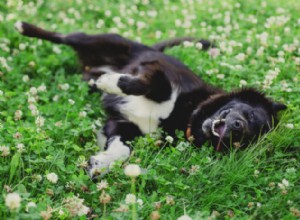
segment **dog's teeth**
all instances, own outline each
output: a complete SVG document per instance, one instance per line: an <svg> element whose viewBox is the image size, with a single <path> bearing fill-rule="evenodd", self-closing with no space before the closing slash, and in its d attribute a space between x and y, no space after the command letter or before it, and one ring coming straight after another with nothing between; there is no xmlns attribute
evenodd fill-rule
<svg viewBox="0 0 300 220"><path fill-rule="evenodd" d="M213 135L214 135L218 137L220 136L215 130L215 125L220 123L222 121L218 120L214 120L212 123L212 130L211 128Z"/></svg>

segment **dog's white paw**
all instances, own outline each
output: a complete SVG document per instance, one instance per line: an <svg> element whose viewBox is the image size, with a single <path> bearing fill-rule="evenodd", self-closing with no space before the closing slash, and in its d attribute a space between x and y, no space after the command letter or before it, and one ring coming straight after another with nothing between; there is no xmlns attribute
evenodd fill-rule
<svg viewBox="0 0 300 220"><path fill-rule="evenodd" d="M115 161L114 156L106 152L100 152L100 153L96 155L91 157L89 161L89 165L88 170L89 176L91 177L99 175L103 175L109 172L109 168L112 166L114 161Z"/></svg>
<svg viewBox="0 0 300 220"><path fill-rule="evenodd" d="M14 25L14 26L18 32L23 33L24 31L23 27L23 23L21 21L17 21Z"/></svg>
<svg viewBox="0 0 300 220"><path fill-rule="evenodd" d="M97 88L107 93L112 94L123 95L123 94L122 90L118 87L118 83L120 78L122 75L123 74L113 73L107 73L105 74L104 74L98 78L95 84L96 84Z"/></svg>
<svg viewBox="0 0 300 220"><path fill-rule="evenodd" d="M115 161L122 161L126 160L129 156L130 155L130 151L129 147L124 144L121 140L121 136L114 136L109 139L109 145L107 150L105 151L100 152L96 155L91 157L89 161L89 166L87 170L91 178L98 175L102 175L106 174L113 165Z"/></svg>

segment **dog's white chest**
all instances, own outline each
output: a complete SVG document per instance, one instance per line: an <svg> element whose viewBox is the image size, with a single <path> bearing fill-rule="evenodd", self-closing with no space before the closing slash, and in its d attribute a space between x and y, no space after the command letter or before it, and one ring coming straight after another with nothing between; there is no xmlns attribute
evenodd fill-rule
<svg viewBox="0 0 300 220"><path fill-rule="evenodd" d="M120 113L130 121L137 125L143 133L147 133L156 131L159 125L161 119L165 119L169 117L174 107L176 100L177 96L177 92L173 91L170 99L166 101L161 103L157 103L151 100L150 100L143 96L134 96L132 95L124 97L124 101L127 102L122 104L119 107Z"/></svg>

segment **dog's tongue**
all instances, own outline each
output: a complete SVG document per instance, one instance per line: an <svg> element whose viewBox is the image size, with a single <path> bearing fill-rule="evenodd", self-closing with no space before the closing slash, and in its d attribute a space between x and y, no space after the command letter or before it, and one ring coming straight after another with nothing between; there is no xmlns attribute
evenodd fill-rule
<svg viewBox="0 0 300 220"><path fill-rule="evenodd" d="M225 129L226 131L225 127L225 123L222 122L220 123L216 125L215 124L214 131L219 134L219 137L223 137L225 133Z"/></svg>
<svg viewBox="0 0 300 220"><path fill-rule="evenodd" d="M216 125L214 129L215 129L215 133L216 131L219 135L219 138L216 150L219 151L221 150L221 143L226 131L226 128L225 123L221 123L217 125Z"/></svg>

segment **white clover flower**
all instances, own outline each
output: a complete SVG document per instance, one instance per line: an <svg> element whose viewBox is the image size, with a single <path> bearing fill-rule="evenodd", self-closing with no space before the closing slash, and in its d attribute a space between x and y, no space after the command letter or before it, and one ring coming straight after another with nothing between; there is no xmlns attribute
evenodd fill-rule
<svg viewBox="0 0 300 220"><path fill-rule="evenodd" d="M295 174L296 173L296 169L293 167L289 168L287 168L286 171L287 174Z"/></svg>
<svg viewBox="0 0 300 220"><path fill-rule="evenodd" d="M167 142L172 144L174 140L174 138L170 136L167 136L165 139Z"/></svg>
<svg viewBox="0 0 300 220"><path fill-rule="evenodd" d="M47 180L52 183L56 184L58 180L58 178L57 174L53 173L50 173L46 175Z"/></svg>
<svg viewBox="0 0 300 220"><path fill-rule="evenodd" d="M283 178L282 183L286 188L287 186L288 188L289 184L288 180L284 179Z"/></svg>
<svg viewBox="0 0 300 220"><path fill-rule="evenodd" d="M10 148L7 146L0 146L0 151L1 153L2 151L1 156L5 157L9 155L10 155Z"/></svg>
<svg viewBox="0 0 300 220"><path fill-rule="evenodd" d="M279 36L275 36L274 39L275 43L279 43L281 41L281 37Z"/></svg>
<svg viewBox="0 0 300 220"><path fill-rule="evenodd" d="M76 164L78 167L84 167L82 168L88 167L88 163L85 158L85 157L81 155L81 156L78 157Z"/></svg>
<svg viewBox="0 0 300 220"><path fill-rule="evenodd" d="M108 184L106 180L101 180L99 184L98 182L96 186L98 188L96 189L100 191L107 188L108 188Z"/></svg>
<svg viewBox="0 0 300 220"><path fill-rule="evenodd" d="M48 89L47 88L44 83L38 87L37 90L40 92L44 92Z"/></svg>
<svg viewBox="0 0 300 220"><path fill-rule="evenodd" d="M145 29L143 28L147 27L146 23L141 21L138 21L136 24L138 30Z"/></svg>
<svg viewBox="0 0 300 220"><path fill-rule="evenodd" d="M158 30L155 32L155 38L157 39L161 38L162 34L162 32Z"/></svg>
<svg viewBox="0 0 300 220"><path fill-rule="evenodd" d="M16 110L15 114L14 115L14 119L16 120L20 120L23 114L24 113L20 110Z"/></svg>
<svg viewBox="0 0 300 220"><path fill-rule="evenodd" d="M57 54L61 54L61 49L57 46L53 46L53 52Z"/></svg>
<svg viewBox="0 0 300 220"><path fill-rule="evenodd" d="M280 51L276 54L280 57L284 57L285 53L284 51Z"/></svg>
<svg viewBox="0 0 300 220"><path fill-rule="evenodd" d="M291 46L287 44L285 44L281 47L285 50L283 51L291 52L295 49Z"/></svg>
<svg viewBox="0 0 300 220"><path fill-rule="evenodd" d="M61 127L62 126L62 122L60 121L56 122L54 125L57 127Z"/></svg>
<svg viewBox="0 0 300 220"><path fill-rule="evenodd" d="M59 209L58 213L59 217L62 217L63 218L65 214L65 212L61 209Z"/></svg>
<svg viewBox="0 0 300 220"><path fill-rule="evenodd" d="M158 11L152 10L150 11L148 11L147 14L149 17L156 17L158 13L156 12Z"/></svg>
<svg viewBox="0 0 300 220"><path fill-rule="evenodd" d="M60 96L58 95L56 95L51 99L55 102L57 102L59 100Z"/></svg>
<svg viewBox="0 0 300 220"><path fill-rule="evenodd" d="M87 112L86 111L82 111L78 114L80 115L78 116L83 118L87 116Z"/></svg>
<svg viewBox="0 0 300 220"><path fill-rule="evenodd" d="M166 204L170 205L174 205L175 203L174 197L170 195L169 194L166 198Z"/></svg>
<svg viewBox="0 0 300 220"><path fill-rule="evenodd" d="M68 83L64 83L66 84L60 84L59 83L58 88L62 90L67 91L69 88L70 87Z"/></svg>
<svg viewBox="0 0 300 220"><path fill-rule="evenodd" d="M274 79L277 77L280 72L280 69L278 68L273 69L275 70L269 70L267 73L263 82L263 88L267 88L272 84Z"/></svg>
<svg viewBox="0 0 300 220"><path fill-rule="evenodd" d="M68 102L72 105L76 104L75 103L75 101L71 99L68 99Z"/></svg>
<svg viewBox="0 0 300 220"><path fill-rule="evenodd" d="M28 75L24 75L22 78L22 81L25 82L25 83L29 81L29 79L30 79Z"/></svg>
<svg viewBox="0 0 300 220"><path fill-rule="evenodd" d="M68 198L64 200L64 207L69 211L71 216L78 216L87 215L89 212L90 210L91 209L83 204L84 200L85 199L80 199L79 197L75 196Z"/></svg>
<svg viewBox="0 0 300 220"><path fill-rule="evenodd" d="M247 85L247 81L243 80L240 80L240 86L243 87L241 86L246 86Z"/></svg>
<svg viewBox="0 0 300 220"><path fill-rule="evenodd" d="M143 205L143 200L141 199L137 199L137 203L141 208Z"/></svg>
<svg viewBox="0 0 300 220"><path fill-rule="evenodd" d="M110 10L106 10L104 14L105 14L106 17L110 17L111 15L111 11Z"/></svg>
<svg viewBox="0 0 300 220"><path fill-rule="evenodd" d="M194 174L198 172L200 168L200 166L198 165L192 165L189 171L190 174Z"/></svg>
<svg viewBox="0 0 300 220"><path fill-rule="evenodd" d="M35 97L31 96L29 96L27 100L28 103L33 104L31 103L36 103L37 101Z"/></svg>
<svg viewBox="0 0 300 220"><path fill-rule="evenodd" d="M36 65L34 61L30 61L28 65L31 67L35 67L35 65Z"/></svg>
<svg viewBox="0 0 300 220"><path fill-rule="evenodd" d="M283 190L285 190L285 186L281 183L278 183L278 187Z"/></svg>
<svg viewBox="0 0 300 220"><path fill-rule="evenodd" d="M34 104L30 104L28 107L32 114L33 115L37 115L38 114L38 110L36 106Z"/></svg>
<svg viewBox="0 0 300 220"><path fill-rule="evenodd" d="M187 215L183 215L178 218L176 219L179 220L192 220L192 218Z"/></svg>
<svg viewBox="0 0 300 220"><path fill-rule="evenodd" d="M264 47L261 47L257 50L256 55L258 56L262 56L264 53Z"/></svg>
<svg viewBox="0 0 300 220"><path fill-rule="evenodd" d="M45 119L41 116L37 116L36 120L35 121L35 122L38 128L39 127L43 127L44 125Z"/></svg>
<svg viewBox="0 0 300 220"><path fill-rule="evenodd" d="M249 56L251 54L253 50L252 47L247 47L246 52Z"/></svg>
<svg viewBox="0 0 300 220"><path fill-rule="evenodd" d="M133 204L135 204L137 200L136 196L133 194L127 194L125 199L125 203L128 205Z"/></svg>
<svg viewBox="0 0 300 220"><path fill-rule="evenodd" d="M291 29L289 28L291 27L285 27L284 30L285 33L289 33Z"/></svg>
<svg viewBox="0 0 300 220"><path fill-rule="evenodd" d="M11 71L11 67L7 64L7 60L9 60L3 57L0 57L0 67L2 64L2 67L8 71ZM1 76L3 74L2 72Z"/></svg>
<svg viewBox="0 0 300 220"><path fill-rule="evenodd" d="M119 208L118 206L118 208L113 210L115 212L128 212L129 210L129 209L128 205L122 204L121 203Z"/></svg>
<svg viewBox="0 0 300 220"><path fill-rule="evenodd" d="M7 194L7 195L5 199L5 205L11 210L18 209L20 207L22 199L21 198L19 194L17 193L11 193Z"/></svg>
<svg viewBox="0 0 300 220"><path fill-rule="evenodd" d="M40 182L42 181L43 177L42 176L38 174L34 174L32 177L35 181Z"/></svg>
<svg viewBox="0 0 300 220"><path fill-rule="evenodd" d="M246 55L243 53L239 53L239 54L235 56L235 60L236 59L239 61L244 61L246 59Z"/></svg>
<svg viewBox="0 0 300 220"><path fill-rule="evenodd" d="M213 58L215 58L220 55L220 50L217 48L211 48L208 52L209 55Z"/></svg>
<svg viewBox="0 0 300 220"><path fill-rule="evenodd" d="M188 48L189 47L193 47L194 45L194 43L189 41L184 41L183 43L183 47Z"/></svg>
<svg viewBox="0 0 300 220"><path fill-rule="evenodd" d="M21 50L25 50L27 46L26 44L22 43L19 44L19 49Z"/></svg>
<svg viewBox="0 0 300 220"><path fill-rule="evenodd" d="M99 19L97 23L96 24L96 28L100 29L101 28L103 27L105 23L103 19Z"/></svg>
<svg viewBox="0 0 300 220"><path fill-rule="evenodd" d="M175 19L175 26L177 27L181 27L182 23L183 22L179 19Z"/></svg>
<svg viewBox="0 0 300 220"><path fill-rule="evenodd" d="M37 206L35 202L30 202L28 203L27 204L25 210L27 212L29 212L30 208L36 208Z"/></svg>
<svg viewBox="0 0 300 220"><path fill-rule="evenodd" d="M125 174L126 175L130 177L136 177L140 175L141 173L141 169L139 165L135 164L130 164L126 166L124 170Z"/></svg>
<svg viewBox="0 0 300 220"><path fill-rule="evenodd" d="M261 45L266 46L267 44L268 39L269 35L267 32L262 32L264 33L258 34L257 33L256 38L260 41Z"/></svg>
<svg viewBox="0 0 300 220"><path fill-rule="evenodd" d="M100 196L99 195L99 200L101 204L106 204L110 202L111 200L111 196L108 194L103 190Z"/></svg>
<svg viewBox="0 0 300 220"><path fill-rule="evenodd" d="M159 220L161 217L158 211L152 211L150 215L150 219L153 220Z"/></svg>
<svg viewBox="0 0 300 220"><path fill-rule="evenodd" d="M290 129L294 129L294 125L291 123L289 123L285 125L285 127Z"/></svg>
<svg viewBox="0 0 300 220"><path fill-rule="evenodd" d="M36 95L37 93L38 92L36 87L31 87L29 91L30 94L32 95Z"/></svg>
<svg viewBox="0 0 300 220"><path fill-rule="evenodd" d="M225 75L223 74L218 74L216 77L219 79L224 79L225 77Z"/></svg>
<svg viewBox="0 0 300 220"><path fill-rule="evenodd" d="M18 144L17 144L16 148L17 148L19 153L21 153L25 151L25 149L23 148L25 148L24 144L20 143Z"/></svg>

